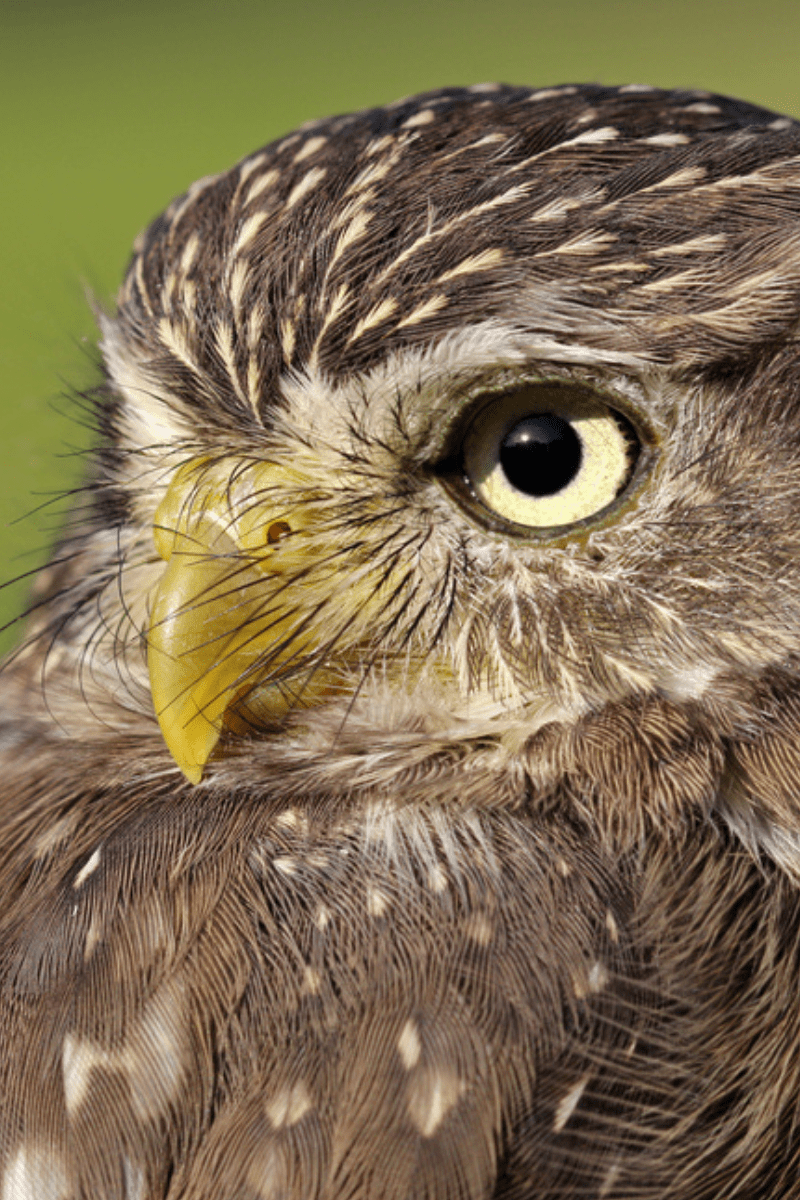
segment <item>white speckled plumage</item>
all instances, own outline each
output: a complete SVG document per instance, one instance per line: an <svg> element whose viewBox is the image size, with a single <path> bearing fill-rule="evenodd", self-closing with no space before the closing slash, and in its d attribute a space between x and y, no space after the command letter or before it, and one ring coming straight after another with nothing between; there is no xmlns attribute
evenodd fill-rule
<svg viewBox="0 0 800 1200"><path fill-rule="evenodd" d="M0 675L0 1199L10 1200L579 1200L796 1200L798 1171L800 883L800 362L800 125L726 97L642 87L509 88L494 84L437 92L307 126L186 191L137 239L115 312L101 319L106 380L95 392L100 440L85 497L35 587L27 636ZM615 414L624 481L582 519L526 526L486 503L463 448L498 397L546 395ZM182 628L201 630L182 655L222 679L234 644L243 664L225 693L200 760L181 759L153 696L167 620L156 615L180 555L217 576L175 611Z"/></svg>

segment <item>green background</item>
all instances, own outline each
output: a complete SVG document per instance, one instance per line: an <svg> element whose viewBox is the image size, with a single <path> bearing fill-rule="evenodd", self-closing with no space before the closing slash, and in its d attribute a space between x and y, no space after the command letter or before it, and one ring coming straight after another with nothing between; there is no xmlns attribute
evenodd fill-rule
<svg viewBox="0 0 800 1200"><path fill-rule="evenodd" d="M380 103L423 89L491 80L538 85L582 81L706 87L800 116L800 82L796 65L800 31L798 0L772 0L767 4L693 0L591 0L434 0L393 4L346 0L299 0L288 3L92 0L45 4L30 0L5 0L0 19L1 208L0 263L0 377L2 416L0 447L0 578L13 579L42 562L65 505L52 499L79 480L91 432L70 394L95 380L92 319L86 294L111 301L136 232L195 178L226 167L253 149L308 118ZM18 581L0 591L0 623L9 622L24 604L26 584ZM0 647L8 646L19 634L17 624L0 634Z"/></svg>

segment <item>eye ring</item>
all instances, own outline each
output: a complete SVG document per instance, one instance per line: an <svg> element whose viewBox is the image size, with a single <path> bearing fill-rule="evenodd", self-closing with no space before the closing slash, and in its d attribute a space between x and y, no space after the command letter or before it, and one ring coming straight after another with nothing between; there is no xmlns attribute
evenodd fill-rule
<svg viewBox="0 0 800 1200"><path fill-rule="evenodd" d="M534 384L486 398L477 410L473 408L460 428L459 444L443 473L447 489L483 526L524 537L553 538L596 524L617 511L619 501L630 494L634 480L641 477L649 437L635 426L630 418L590 388L557 382Z"/></svg>

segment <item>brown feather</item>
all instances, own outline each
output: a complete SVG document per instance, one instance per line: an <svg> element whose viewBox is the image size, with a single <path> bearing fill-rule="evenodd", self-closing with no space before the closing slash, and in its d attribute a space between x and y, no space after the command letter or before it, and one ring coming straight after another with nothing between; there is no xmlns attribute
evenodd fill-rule
<svg viewBox="0 0 800 1200"><path fill-rule="evenodd" d="M800 372L796 336L800 311L800 126L784 117L709 93L592 87L453 89L310 125L191 189L138 238L115 315L102 318L107 380L96 392L100 442L84 500L35 587L27 639L4 666L0 734L0 1200L602 1200L789 1200L800 1197L800 1005L800 546ZM244 585L261 656L242 675L218 745L197 787L185 781L162 741L152 704L145 657L154 595L164 574L151 526L178 467L202 460L182 518L220 475L219 519L232 540L249 506L263 505L280 546L231 556L231 629ZM593 393L639 431L642 454L630 481L603 509L565 527L524 529L487 508L466 485L458 440L477 405L539 384ZM309 525L304 566L256 574L295 534L294 511ZM282 470L282 484L246 490L264 464ZM194 596L199 629L212 600ZM282 688L285 717L264 700Z"/></svg>

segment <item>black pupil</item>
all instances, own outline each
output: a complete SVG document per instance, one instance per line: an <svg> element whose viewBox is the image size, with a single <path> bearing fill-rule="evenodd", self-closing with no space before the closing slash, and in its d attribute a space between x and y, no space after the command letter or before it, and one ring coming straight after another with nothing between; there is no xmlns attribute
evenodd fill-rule
<svg viewBox="0 0 800 1200"><path fill-rule="evenodd" d="M509 482L517 489L531 496L548 496L559 492L573 480L578 472L582 456L581 443L572 425L566 420L551 413L541 413L524 418L510 429L501 442L500 461Z"/></svg>

